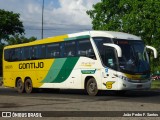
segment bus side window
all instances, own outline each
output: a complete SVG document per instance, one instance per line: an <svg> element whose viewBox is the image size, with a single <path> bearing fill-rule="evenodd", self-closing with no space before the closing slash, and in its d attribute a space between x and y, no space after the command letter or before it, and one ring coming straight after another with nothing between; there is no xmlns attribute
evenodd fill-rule
<svg viewBox="0 0 160 120"><path fill-rule="evenodd" d="M52 58L53 56L53 51L52 50L54 46L52 45L54 44L48 44L46 47L47 52L46 56L47 54L47 58Z"/></svg>
<svg viewBox="0 0 160 120"><path fill-rule="evenodd" d="M10 54L10 61L15 61L15 49L11 49Z"/></svg>
<svg viewBox="0 0 160 120"><path fill-rule="evenodd" d="M76 46L75 41L71 41L63 43L65 44L65 46L64 49L65 47L64 52L64 56L67 57L72 57L76 56Z"/></svg>
<svg viewBox="0 0 160 120"><path fill-rule="evenodd" d="M22 59L25 60L31 60L32 56L31 54L32 50L32 47L24 47L23 50L23 54L22 52L23 56Z"/></svg>
<svg viewBox="0 0 160 120"><path fill-rule="evenodd" d="M39 59L38 48L40 46L33 46L32 49L32 60L34 60Z"/></svg>
<svg viewBox="0 0 160 120"><path fill-rule="evenodd" d="M96 57L92 46L90 41L88 40L90 39L86 39L84 40L80 40L78 45L78 49L77 53L78 51L78 56L82 56L87 57L94 59L96 59Z"/></svg>
<svg viewBox="0 0 160 120"><path fill-rule="evenodd" d="M62 59L65 55L64 42L61 42L60 45L60 56Z"/></svg>
<svg viewBox="0 0 160 120"><path fill-rule="evenodd" d="M60 48L59 43L51 43L53 44L48 44L47 47L47 58L59 58L60 56Z"/></svg>
<svg viewBox="0 0 160 120"><path fill-rule="evenodd" d="M46 45L40 45L40 46L38 50L40 60L41 59L45 59L46 57Z"/></svg>
<svg viewBox="0 0 160 120"><path fill-rule="evenodd" d="M10 52L11 50L10 49L6 49L5 51L4 49L4 57L5 61L10 61Z"/></svg>
<svg viewBox="0 0 160 120"><path fill-rule="evenodd" d="M55 58L59 58L60 56L60 43L54 43L53 46L52 53L52 57Z"/></svg>
<svg viewBox="0 0 160 120"><path fill-rule="evenodd" d="M20 61L21 59L21 48L15 48L14 52L15 50L15 52L14 56L13 61Z"/></svg>
<svg viewBox="0 0 160 120"><path fill-rule="evenodd" d="M21 56L20 51L21 53L20 48L15 48L10 50L12 51L11 55L11 61L20 61L21 60Z"/></svg>

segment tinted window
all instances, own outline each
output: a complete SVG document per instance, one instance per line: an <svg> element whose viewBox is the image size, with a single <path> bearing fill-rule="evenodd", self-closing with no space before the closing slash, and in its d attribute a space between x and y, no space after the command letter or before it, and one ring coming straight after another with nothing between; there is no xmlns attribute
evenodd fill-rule
<svg viewBox="0 0 160 120"><path fill-rule="evenodd" d="M4 51L4 59L7 61L20 61L21 59L21 54L22 56L21 49L19 48L15 48L17 49L9 49Z"/></svg>
<svg viewBox="0 0 160 120"><path fill-rule="evenodd" d="M76 46L75 41L71 41L63 43L65 44L64 56L67 57L72 57L76 55Z"/></svg>
<svg viewBox="0 0 160 120"><path fill-rule="evenodd" d="M16 48L15 50L14 48L14 53L12 57L12 61L17 61L21 60L21 55L22 55L21 51L22 53L21 48Z"/></svg>
<svg viewBox="0 0 160 120"><path fill-rule="evenodd" d="M12 51L7 49L5 50L4 51L4 59L7 61L11 60L10 59L10 51Z"/></svg>
<svg viewBox="0 0 160 120"><path fill-rule="evenodd" d="M104 51L100 53L102 54L100 54L104 65L113 69L116 69L116 71L118 67L117 64L117 59L115 53L115 49L111 47L102 46L101 50L102 48L103 50Z"/></svg>
<svg viewBox="0 0 160 120"><path fill-rule="evenodd" d="M60 50L59 43L56 43L52 44L48 44L47 47L47 58L56 58L60 57Z"/></svg>
<svg viewBox="0 0 160 120"><path fill-rule="evenodd" d="M23 56L23 58L22 56L23 60L31 60L32 56L31 54L32 52L32 47L24 47L22 52Z"/></svg>
<svg viewBox="0 0 160 120"><path fill-rule="evenodd" d="M112 43L112 40L110 38L100 37L94 37L93 39L96 45L100 55L101 59L103 63L103 65L104 65L110 68L115 69L117 70L118 66L118 62L116 56L116 52L114 48L108 46L102 45L105 43Z"/></svg>
<svg viewBox="0 0 160 120"><path fill-rule="evenodd" d="M30 46L18 48L6 50L5 49L4 54L5 60L10 61L30 60L42 59L53 58L69 57L82 56L89 57L95 59L95 55L91 44L88 38L83 40L79 40L75 41L74 40L65 42L54 43L50 44L40 45Z"/></svg>
<svg viewBox="0 0 160 120"><path fill-rule="evenodd" d="M16 61L16 56L15 49L11 49L10 52L10 61Z"/></svg>
<svg viewBox="0 0 160 120"><path fill-rule="evenodd" d="M38 48L41 46L33 46L32 49L32 59L39 59L39 53Z"/></svg>
<svg viewBox="0 0 160 120"><path fill-rule="evenodd" d="M86 40L82 40L78 41L78 56L83 56L88 57L94 59L96 59L94 51L90 41L88 39Z"/></svg>
<svg viewBox="0 0 160 120"><path fill-rule="evenodd" d="M40 45L38 50L39 52L39 58L42 59L46 58L46 45Z"/></svg>
<svg viewBox="0 0 160 120"><path fill-rule="evenodd" d="M115 39L113 39L115 43L116 44L121 47L122 51L122 53L123 53L121 58L119 58L119 63L120 69L122 72L129 73L138 73L149 72L150 70L148 59L147 53L145 47L144 43L142 41L132 40Z"/></svg>

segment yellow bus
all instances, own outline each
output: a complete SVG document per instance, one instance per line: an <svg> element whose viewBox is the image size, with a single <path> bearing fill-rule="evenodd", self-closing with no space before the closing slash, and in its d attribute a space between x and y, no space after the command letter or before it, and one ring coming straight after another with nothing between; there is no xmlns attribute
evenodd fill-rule
<svg viewBox="0 0 160 120"><path fill-rule="evenodd" d="M154 53L154 56L156 59L157 55L156 49L150 46L146 46L142 40L138 37L134 35L129 34L120 32L102 31L87 31L83 32L52 37L41 40L37 40L33 42L8 46L4 47L3 62L3 80L4 86L16 88L19 93L24 93L22 92L31 93L34 88L44 88L67 89L85 89L89 95L97 95L99 90L114 90L118 91L135 90L139 89L143 90L145 89L149 89L151 85L149 60L147 55L146 48L152 49Z"/></svg>

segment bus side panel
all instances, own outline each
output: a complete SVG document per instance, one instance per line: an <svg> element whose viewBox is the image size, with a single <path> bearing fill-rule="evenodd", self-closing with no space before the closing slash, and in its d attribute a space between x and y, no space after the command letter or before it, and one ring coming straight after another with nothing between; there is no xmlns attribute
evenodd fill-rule
<svg viewBox="0 0 160 120"><path fill-rule="evenodd" d="M9 72L5 71L3 72L3 76L6 76L4 77L3 78L3 85L7 87L15 87L15 81L12 77L12 72L8 71Z"/></svg>
<svg viewBox="0 0 160 120"><path fill-rule="evenodd" d="M67 59L63 61L63 58L55 60L55 62L50 69L47 74L45 78L42 82L45 83L40 87L43 88L54 88L71 89L84 89L84 86L86 77L90 76L94 77L97 83L98 87L98 89L101 89L102 84L101 83L101 75L100 66L100 62L97 61L99 60L90 59L92 58L82 57L78 58L74 57L76 58L67 58Z"/></svg>
<svg viewBox="0 0 160 120"><path fill-rule="evenodd" d="M50 59L46 60L27 61L13 62L8 62L4 61L3 74L4 86L11 87L15 87L16 82L16 78L20 77L24 83L25 79L25 78L29 78L33 81L32 82L34 88L38 88L43 84L42 81L44 79L48 72L50 68L54 61L54 59ZM39 63L43 63L43 66L39 67L38 65Z"/></svg>
<svg viewBox="0 0 160 120"><path fill-rule="evenodd" d="M67 88L69 87L69 83L71 82L73 83L72 79L70 77L71 74L74 70L75 65L76 65L79 58L80 57L74 57L70 58L61 58L55 59L55 61L50 68L43 81L42 79L43 84L44 83L41 87L42 88Z"/></svg>
<svg viewBox="0 0 160 120"><path fill-rule="evenodd" d="M90 58L84 57L80 57L80 59L77 64L75 68L78 73L76 75L77 79L77 81L75 78L74 86L77 86L74 88L78 88L76 87L83 89L85 89L85 81L87 77L91 77L95 78L95 79L97 83L98 89L101 89L101 75L100 70L101 66L100 62L97 61L99 60L95 60ZM81 76L77 76L78 74ZM80 81L81 83L78 82Z"/></svg>
<svg viewBox="0 0 160 120"><path fill-rule="evenodd" d="M3 82L4 86L9 87L14 87L13 80L11 78L11 72L10 72L12 68L12 66L8 64L6 63L8 62L3 61Z"/></svg>

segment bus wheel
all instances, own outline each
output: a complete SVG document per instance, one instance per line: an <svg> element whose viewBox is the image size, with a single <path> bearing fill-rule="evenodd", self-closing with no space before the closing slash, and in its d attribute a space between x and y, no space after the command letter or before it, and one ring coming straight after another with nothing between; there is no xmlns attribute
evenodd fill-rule
<svg viewBox="0 0 160 120"><path fill-rule="evenodd" d="M98 91L97 84L94 78L90 78L87 82L86 86L86 90L87 92L90 96L94 96L97 95Z"/></svg>
<svg viewBox="0 0 160 120"><path fill-rule="evenodd" d="M23 93L24 91L24 85L21 79L18 79L16 83L16 85L18 93Z"/></svg>
<svg viewBox="0 0 160 120"><path fill-rule="evenodd" d="M31 79L27 79L25 82L25 90L27 94L28 92L28 94L32 92L33 90L32 82Z"/></svg>

